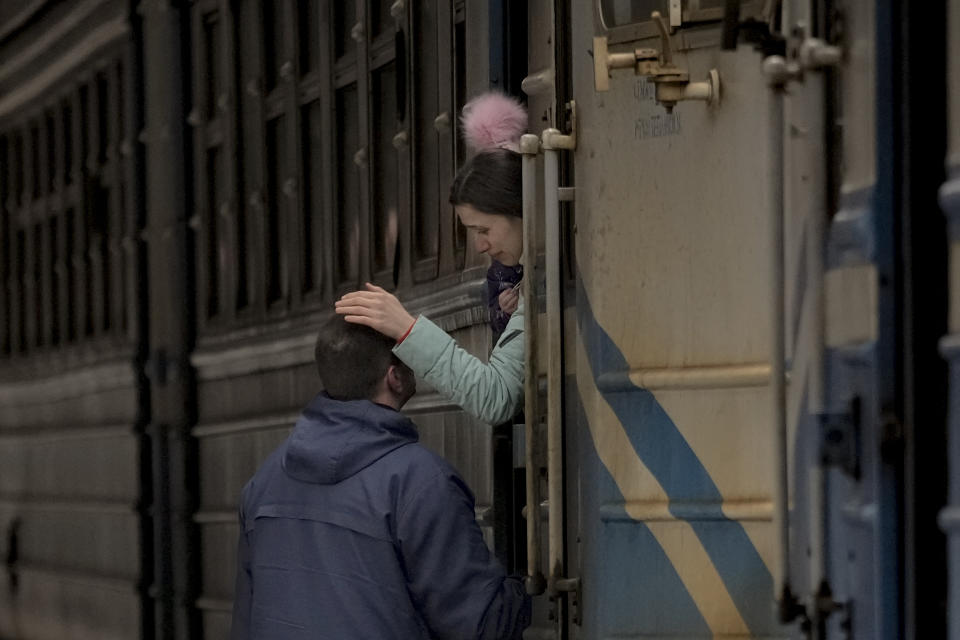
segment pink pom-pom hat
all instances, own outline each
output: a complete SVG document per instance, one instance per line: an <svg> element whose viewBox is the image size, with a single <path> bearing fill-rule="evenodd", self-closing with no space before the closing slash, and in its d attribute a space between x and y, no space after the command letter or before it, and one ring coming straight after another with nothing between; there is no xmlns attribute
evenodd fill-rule
<svg viewBox="0 0 960 640"><path fill-rule="evenodd" d="M473 98L463 108L461 120L464 138L468 146L475 152L488 151L501 148L519 152L519 140L527 128L528 119L526 110L517 100L499 92L488 92Z"/></svg>

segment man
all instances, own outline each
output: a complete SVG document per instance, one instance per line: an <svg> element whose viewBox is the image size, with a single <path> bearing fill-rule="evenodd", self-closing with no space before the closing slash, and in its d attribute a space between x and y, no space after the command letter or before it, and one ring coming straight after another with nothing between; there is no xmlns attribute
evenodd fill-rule
<svg viewBox="0 0 960 640"><path fill-rule="evenodd" d="M242 491L236 592L231 636L233 640L337 639L518 638L529 623L530 603L519 580L509 577L490 554L474 516L474 498L454 468L418 443L416 426L398 411L415 392L414 374L391 353L394 341L367 327L348 323L337 315L320 330L315 355L324 390L306 407L289 438L272 453Z"/></svg>

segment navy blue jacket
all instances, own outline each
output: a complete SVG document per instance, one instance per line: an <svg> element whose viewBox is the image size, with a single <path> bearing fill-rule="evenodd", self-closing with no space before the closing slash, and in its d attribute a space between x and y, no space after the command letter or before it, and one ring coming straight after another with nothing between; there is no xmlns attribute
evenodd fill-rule
<svg viewBox="0 0 960 640"><path fill-rule="evenodd" d="M396 410L367 401L338 402L321 394L305 409L289 438L274 451L244 488L242 496L237 578L231 638L235 640L354 639L433 639L518 638L529 623L530 603L520 581L507 575L487 548L475 518L473 495L454 469L445 460L421 446L413 423Z"/></svg>

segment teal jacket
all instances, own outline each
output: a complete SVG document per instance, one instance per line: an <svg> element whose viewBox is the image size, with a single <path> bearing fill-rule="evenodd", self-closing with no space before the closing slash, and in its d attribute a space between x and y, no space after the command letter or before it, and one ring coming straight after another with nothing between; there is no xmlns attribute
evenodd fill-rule
<svg viewBox="0 0 960 640"><path fill-rule="evenodd" d="M406 338L392 351L423 380L475 417L492 425L503 423L515 416L523 408L524 394L524 309L522 299L486 363L460 348L453 338L424 316L419 316Z"/></svg>

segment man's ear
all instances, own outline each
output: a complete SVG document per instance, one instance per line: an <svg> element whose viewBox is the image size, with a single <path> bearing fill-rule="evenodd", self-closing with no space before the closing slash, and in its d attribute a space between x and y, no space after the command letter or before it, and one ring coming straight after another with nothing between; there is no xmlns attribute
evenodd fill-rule
<svg viewBox="0 0 960 640"><path fill-rule="evenodd" d="M386 376L387 387L393 394L402 395L405 391L403 377L399 368L397 365L391 364L388 368Z"/></svg>

